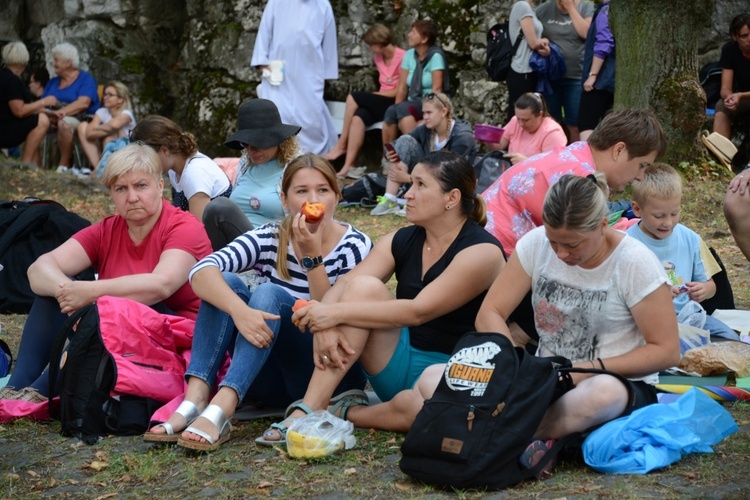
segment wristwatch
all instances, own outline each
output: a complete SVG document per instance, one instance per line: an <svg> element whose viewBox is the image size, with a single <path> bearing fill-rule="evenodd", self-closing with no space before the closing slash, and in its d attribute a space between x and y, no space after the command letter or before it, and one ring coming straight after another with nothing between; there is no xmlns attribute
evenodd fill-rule
<svg viewBox="0 0 750 500"><path fill-rule="evenodd" d="M312 257L308 256L304 256L300 261L301 267L307 271L311 270L316 267L320 266L323 262L322 256Z"/></svg>

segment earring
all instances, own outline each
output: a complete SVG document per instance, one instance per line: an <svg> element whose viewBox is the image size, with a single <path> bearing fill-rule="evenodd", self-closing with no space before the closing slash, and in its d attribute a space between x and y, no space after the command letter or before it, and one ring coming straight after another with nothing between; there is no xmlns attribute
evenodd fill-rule
<svg viewBox="0 0 750 500"><path fill-rule="evenodd" d="M450 210L452 207L450 205L446 204L445 208L446 210Z"/></svg>

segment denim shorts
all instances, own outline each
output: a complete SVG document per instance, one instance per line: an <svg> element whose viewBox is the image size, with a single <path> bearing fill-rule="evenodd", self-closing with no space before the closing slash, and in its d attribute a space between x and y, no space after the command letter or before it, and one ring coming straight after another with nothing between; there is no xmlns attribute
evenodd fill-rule
<svg viewBox="0 0 750 500"><path fill-rule="evenodd" d="M431 365L445 363L451 358L449 354L431 351L425 351L414 348L410 345L408 328L404 327L401 331L397 347L386 367L376 375L366 375L374 391L383 402L391 400L398 392L412 388L424 370Z"/></svg>

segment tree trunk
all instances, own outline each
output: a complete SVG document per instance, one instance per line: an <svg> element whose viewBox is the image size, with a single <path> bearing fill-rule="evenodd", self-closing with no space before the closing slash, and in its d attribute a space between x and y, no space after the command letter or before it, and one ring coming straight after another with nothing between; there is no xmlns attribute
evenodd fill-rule
<svg viewBox="0 0 750 500"><path fill-rule="evenodd" d="M715 0L612 0L610 8L610 25L616 41L616 70L615 107L651 108L659 119L667 137L668 149L664 160L675 166L681 161L695 159L703 153L699 138L705 118L706 97L698 79L697 47L702 30L710 21L715 5Z"/></svg>

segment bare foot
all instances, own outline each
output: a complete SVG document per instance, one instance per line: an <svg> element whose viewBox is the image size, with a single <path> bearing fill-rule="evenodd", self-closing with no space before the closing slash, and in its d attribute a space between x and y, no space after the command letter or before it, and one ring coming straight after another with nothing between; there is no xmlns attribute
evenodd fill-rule
<svg viewBox="0 0 750 500"><path fill-rule="evenodd" d="M323 157L327 160L331 161L335 160L341 156L345 153L345 148L341 147L337 144Z"/></svg>
<svg viewBox="0 0 750 500"><path fill-rule="evenodd" d="M344 166L336 175L336 177L341 179L346 177L347 174L351 168L351 166Z"/></svg>

